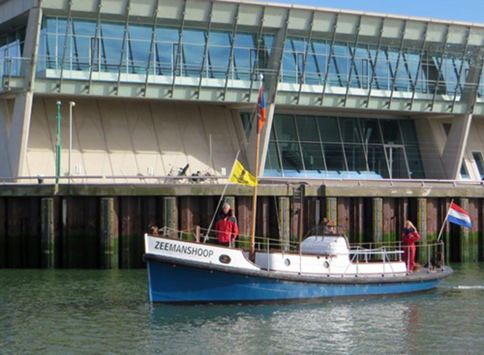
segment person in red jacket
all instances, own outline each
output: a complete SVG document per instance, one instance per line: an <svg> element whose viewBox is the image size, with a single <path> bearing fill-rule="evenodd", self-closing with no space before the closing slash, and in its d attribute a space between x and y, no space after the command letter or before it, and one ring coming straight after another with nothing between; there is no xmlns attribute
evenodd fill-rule
<svg viewBox="0 0 484 355"><path fill-rule="evenodd" d="M403 257L407 265L407 269L409 273L412 273L415 266L415 261L416 249L415 242L419 242L420 238L419 234L414 226L411 221L407 220L401 236L404 245L403 250L404 250Z"/></svg>
<svg viewBox="0 0 484 355"><path fill-rule="evenodd" d="M233 246L238 234L238 228L237 221L229 204L225 203L222 208L222 212L215 226L215 232L218 239L218 244L226 246Z"/></svg>

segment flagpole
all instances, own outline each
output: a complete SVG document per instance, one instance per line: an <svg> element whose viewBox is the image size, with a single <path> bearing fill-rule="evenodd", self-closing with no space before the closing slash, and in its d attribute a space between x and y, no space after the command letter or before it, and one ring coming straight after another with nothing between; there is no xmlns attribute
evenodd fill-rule
<svg viewBox="0 0 484 355"><path fill-rule="evenodd" d="M259 117L256 116L257 122L256 148L255 157L255 167L254 176L256 180L256 183L253 190L252 211L252 224L251 233L250 246L249 259L253 261L255 256L254 253L255 238L256 218L257 198L258 182L257 184L258 174L259 156L260 136L260 132L262 128L260 126ZM262 88L262 82L263 76L261 73L260 78L259 96L260 96L260 92Z"/></svg>
<svg viewBox="0 0 484 355"><path fill-rule="evenodd" d="M224 197L229 184L228 180L224 187L224 189L220 198L209 226L204 241L205 243L208 239L208 236L211 230L214 221L217 216L219 209L219 208ZM236 155L234 163L232 167L231 173L228 176L230 177L233 173L238 157L240 153L240 148Z"/></svg>
<svg viewBox="0 0 484 355"><path fill-rule="evenodd" d="M444 220L438 236L437 241L438 242L440 241L441 235L443 231L445 224L445 223L447 220L448 216L450 212L451 207L454 200L455 199L452 199L449 205L449 206L446 216Z"/></svg>

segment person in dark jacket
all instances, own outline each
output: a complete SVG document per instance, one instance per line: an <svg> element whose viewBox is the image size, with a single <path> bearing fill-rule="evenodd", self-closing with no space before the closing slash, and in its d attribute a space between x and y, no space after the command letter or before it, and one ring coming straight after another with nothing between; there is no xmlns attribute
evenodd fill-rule
<svg viewBox="0 0 484 355"><path fill-rule="evenodd" d="M218 239L218 244L226 246L233 246L238 234L238 229L237 220L229 204L225 203L222 208L222 212L215 226L215 232Z"/></svg>
<svg viewBox="0 0 484 355"><path fill-rule="evenodd" d="M411 221L407 220L401 236L404 245L403 250L404 250L403 257L407 265L407 269L409 273L412 273L415 266L415 261L416 249L415 242L419 242L420 238L419 234L414 226Z"/></svg>

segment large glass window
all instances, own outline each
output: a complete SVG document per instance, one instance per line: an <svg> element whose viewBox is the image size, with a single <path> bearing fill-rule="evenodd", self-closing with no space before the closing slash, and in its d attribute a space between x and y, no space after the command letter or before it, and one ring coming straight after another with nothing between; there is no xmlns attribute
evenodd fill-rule
<svg viewBox="0 0 484 355"><path fill-rule="evenodd" d="M319 178L336 177L341 178L374 179L388 178L397 179L421 179L425 178L413 121L396 119L392 120L345 117L341 117L281 114L276 114L274 118L264 176L277 176ZM243 124L247 126L246 114L242 114Z"/></svg>
<svg viewBox="0 0 484 355"><path fill-rule="evenodd" d="M152 45L153 26L129 22L127 26L127 36L125 36L126 23L101 19L99 33L96 34L97 21L73 19L69 27L65 18L48 17L43 20L39 46L39 59L38 70L59 69L63 62L65 70L109 72L119 72L130 74L146 74L148 69L150 75L170 75L226 79L227 73L230 79L250 80L257 69L264 72L269 58L274 35L265 34L258 40L258 33L239 32L233 39L232 31L211 30L208 34L206 28L183 27L183 39L180 43L180 28L161 25L156 28L155 40ZM133 76L128 80L144 80L142 76L138 77ZM301 75L302 61L297 72ZM208 39L208 50L205 51ZM13 50L8 55L13 56Z"/></svg>

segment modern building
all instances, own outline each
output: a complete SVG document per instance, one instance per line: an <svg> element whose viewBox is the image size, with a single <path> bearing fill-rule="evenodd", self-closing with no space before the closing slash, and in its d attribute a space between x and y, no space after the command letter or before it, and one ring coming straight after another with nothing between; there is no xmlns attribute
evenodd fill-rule
<svg viewBox="0 0 484 355"><path fill-rule="evenodd" d="M189 163L190 172L200 171L223 176L230 171L238 151L246 161L252 161L255 125L251 125L262 73L268 120L262 132L261 149L262 174L265 178L290 179L413 179L480 180L484 175L484 81L483 77L484 25L321 8L240 0L0 0L0 177L24 182L27 177L56 175L57 144L62 146L59 168L61 177L107 177L109 182L137 181L139 177L168 175ZM57 113L62 117L59 130L61 141L57 141Z"/></svg>

